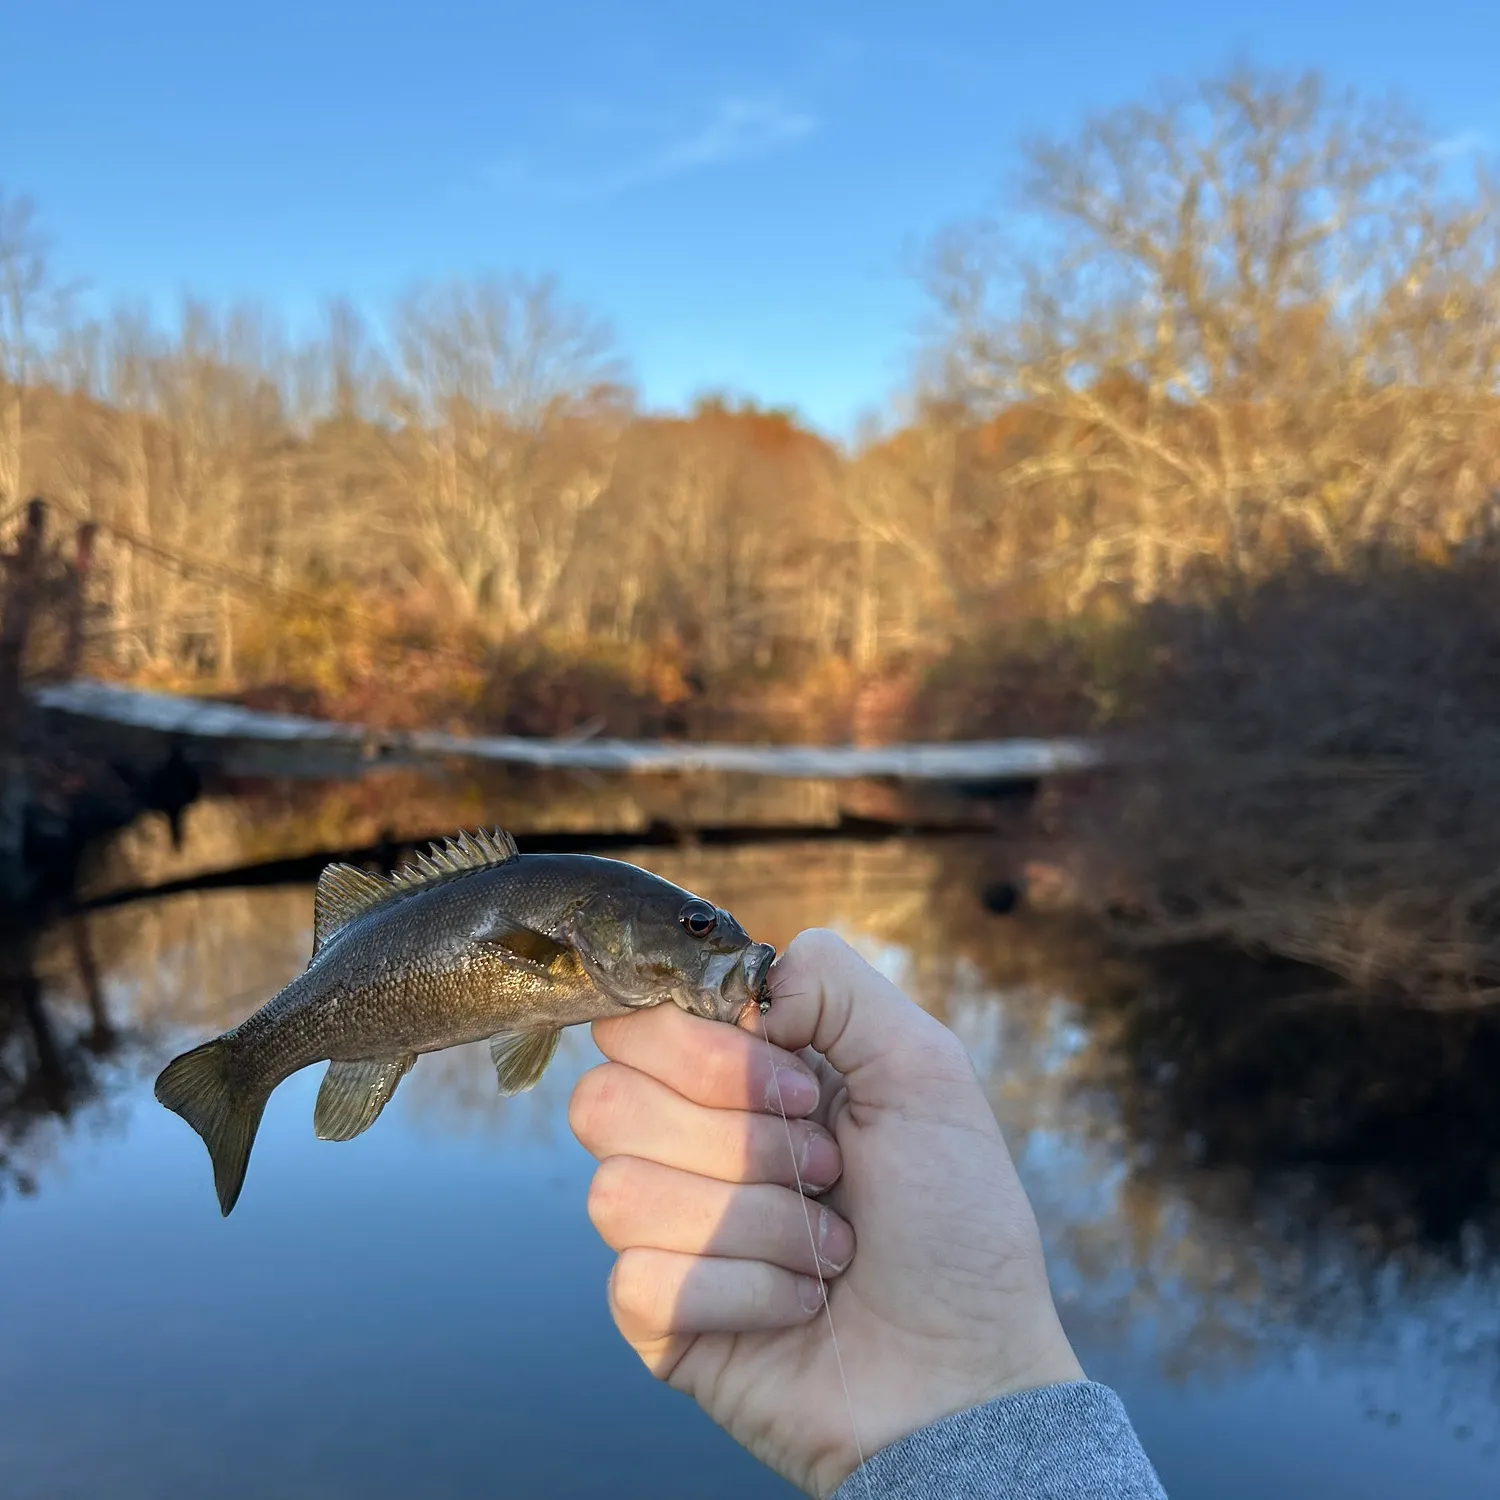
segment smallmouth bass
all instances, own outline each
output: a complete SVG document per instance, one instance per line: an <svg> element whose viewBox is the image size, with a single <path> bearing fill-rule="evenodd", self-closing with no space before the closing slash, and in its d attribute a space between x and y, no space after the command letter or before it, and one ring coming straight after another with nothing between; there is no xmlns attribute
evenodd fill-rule
<svg viewBox="0 0 1500 1500"><path fill-rule="evenodd" d="M373 1124L419 1055L489 1038L500 1092L508 1096L535 1086L554 1055L561 1029L671 1001L694 1015L732 1023L761 998L775 949L752 941L730 913L658 876L622 861L577 854L520 854L509 835L497 831L460 835L433 847L387 878L341 863L325 868L316 889L313 952L307 968L244 1022L171 1060L156 1079L155 1097L192 1126L208 1146L221 1213L227 1217L240 1195L254 1139L269 1095L287 1077L316 1061L329 1061L313 1114L319 1139L350 1140Z"/></svg>

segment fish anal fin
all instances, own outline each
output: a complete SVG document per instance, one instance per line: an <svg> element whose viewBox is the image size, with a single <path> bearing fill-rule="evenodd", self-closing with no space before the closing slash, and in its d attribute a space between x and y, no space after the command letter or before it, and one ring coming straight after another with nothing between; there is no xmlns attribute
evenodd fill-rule
<svg viewBox="0 0 1500 1500"><path fill-rule="evenodd" d="M495 867L518 857L518 850L513 837L499 829L481 830L472 833L462 832L440 843L432 844L391 876L391 884L399 888L408 889L446 880L454 876Z"/></svg>
<svg viewBox="0 0 1500 1500"><path fill-rule="evenodd" d="M474 933L475 940L501 949L510 955L548 970L573 952L568 946L545 934L503 913L496 912L488 916L483 926Z"/></svg>
<svg viewBox="0 0 1500 1500"><path fill-rule="evenodd" d="M327 866L321 875L315 892L314 956L336 932L356 917L387 900L395 893L391 884L380 876L347 864L338 863Z"/></svg>
<svg viewBox="0 0 1500 1500"><path fill-rule="evenodd" d="M500 1033L490 1038L490 1051L502 1096L510 1096L532 1089L540 1079L556 1052L560 1035L559 1028Z"/></svg>
<svg viewBox="0 0 1500 1500"><path fill-rule="evenodd" d="M372 1125L394 1093L401 1079L415 1063L415 1054L408 1053L394 1058L331 1062L320 1087L315 1107L314 1128L318 1139L340 1141L352 1139Z"/></svg>

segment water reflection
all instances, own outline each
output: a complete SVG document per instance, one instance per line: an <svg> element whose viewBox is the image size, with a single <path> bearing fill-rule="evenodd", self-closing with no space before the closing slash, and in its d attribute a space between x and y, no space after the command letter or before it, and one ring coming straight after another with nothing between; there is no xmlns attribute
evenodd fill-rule
<svg viewBox="0 0 1500 1500"><path fill-rule="evenodd" d="M298 1076L274 1097L240 1216L219 1222L200 1145L149 1098L155 1068L188 1040L232 1024L301 967L310 944L310 891L295 888L189 894L99 913L10 945L0 999L0 1208L0 1323L19 1331L0 1354L0 1458L29 1494L338 1494L455 1493L489 1492L495 1422L559 1437L549 1454L532 1451L516 1493L700 1494L785 1494L680 1404L641 1381L613 1342L596 1289L606 1263L581 1211L588 1166L566 1129L566 1096L596 1053L576 1029L534 1094L501 1102L482 1047L423 1058L375 1130L347 1146L314 1142L309 1124L316 1072ZM1493 1018L1363 1016L1285 997L1306 987L1288 973L1211 966L1201 955L1149 963L1104 952L1084 931L981 911L984 853L948 843L651 851L640 862L733 908L754 934L779 945L811 922L835 926L963 1037L988 1085L1043 1224L1063 1313L1090 1369L1123 1388L1174 1495L1485 1494L1499 1485L1500 1277L1495 1258L1500 1064ZM271 1470L231 1483L213 1462L212 1443L243 1439L247 1421L263 1432ZM424 1463L390 1450L413 1405L449 1434L447 1447L416 1439ZM606 1431L587 1454L562 1441L559 1426L583 1401ZM91 1408L98 1443L77 1440L74 1395L78 1380L106 1388ZM396 1381L362 1369L348 1389L324 1390L379 1347L407 1372ZM248 1361L224 1391L208 1379L216 1337ZM369 1424L394 1424L379 1457L352 1456ZM179 1375L152 1353L165 1324ZM319 1404L317 1422L287 1405L294 1391ZM188 1449L165 1460L159 1446L168 1427ZM133 1422L124 1457L105 1440ZM216 1288L246 1287L243 1307Z"/></svg>
<svg viewBox="0 0 1500 1500"><path fill-rule="evenodd" d="M0 943L0 1199L8 1193L31 1194L36 1190L39 1172L58 1147L60 1137L70 1123L107 1115L115 1066L127 1060L131 1038L117 1028L106 1005L89 923L81 919L70 921L55 934L70 965L69 984L43 972L32 937L16 933Z"/></svg>

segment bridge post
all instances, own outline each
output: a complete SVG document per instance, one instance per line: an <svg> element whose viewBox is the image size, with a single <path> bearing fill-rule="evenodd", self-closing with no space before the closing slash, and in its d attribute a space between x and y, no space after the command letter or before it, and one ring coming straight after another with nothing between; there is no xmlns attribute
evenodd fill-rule
<svg viewBox="0 0 1500 1500"><path fill-rule="evenodd" d="M68 574L67 617L63 669L64 677L70 680L78 676L82 660L88 604L88 585L93 563L98 528L95 522L83 522L77 530L75 557Z"/></svg>
<svg viewBox="0 0 1500 1500"><path fill-rule="evenodd" d="M23 859L29 797L26 770L19 742L23 702L23 666L43 557L47 511L44 501L35 498L28 504L25 524L13 553L0 555L3 572L3 596L0 600L0 900L13 901L21 899L29 888Z"/></svg>
<svg viewBox="0 0 1500 1500"><path fill-rule="evenodd" d="M0 748L12 741L18 727L22 702L24 657L35 607L46 532L46 503L38 497L28 503L26 521L13 553L0 555L5 571L3 600L0 604Z"/></svg>

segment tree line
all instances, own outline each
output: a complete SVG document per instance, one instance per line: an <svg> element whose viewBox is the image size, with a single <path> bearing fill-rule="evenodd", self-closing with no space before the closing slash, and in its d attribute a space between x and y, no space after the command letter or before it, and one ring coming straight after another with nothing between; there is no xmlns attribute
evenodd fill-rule
<svg viewBox="0 0 1500 1500"><path fill-rule="evenodd" d="M899 414L855 442L835 444L785 413L714 398L671 416L642 411L607 325L549 280L500 275L416 288L380 318L335 301L310 336L291 336L265 311L186 302L169 324L128 309L98 315L57 279L38 215L27 199L0 197L0 528L32 492L100 525L98 671L225 690L313 677L375 638L472 661L529 641L563 658L627 659L684 694L729 681L795 683L835 667L851 683L886 679L977 648L1022 621L1055 628L1165 600L1252 587L1297 557L1343 572L1375 553L1444 561L1485 540L1500 517L1500 208L1493 179L1462 174L1429 132L1395 106L1336 95L1316 78L1238 70L1091 118L1069 138L1025 142L1012 211L952 226L929 247L933 321Z"/></svg>

